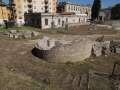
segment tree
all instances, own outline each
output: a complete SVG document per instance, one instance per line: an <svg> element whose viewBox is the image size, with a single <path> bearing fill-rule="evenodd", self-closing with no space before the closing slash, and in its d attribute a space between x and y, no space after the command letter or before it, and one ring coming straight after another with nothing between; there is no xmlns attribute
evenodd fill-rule
<svg viewBox="0 0 120 90"><path fill-rule="evenodd" d="M112 6L111 13L111 19L116 19L114 20L119 19L120 19L120 4L115 5L113 8Z"/></svg>
<svg viewBox="0 0 120 90"><path fill-rule="evenodd" d="M92 8L92 12L91 17L93 21L98 18L101 7L101 0L94 0L94 2Z"/></svg>

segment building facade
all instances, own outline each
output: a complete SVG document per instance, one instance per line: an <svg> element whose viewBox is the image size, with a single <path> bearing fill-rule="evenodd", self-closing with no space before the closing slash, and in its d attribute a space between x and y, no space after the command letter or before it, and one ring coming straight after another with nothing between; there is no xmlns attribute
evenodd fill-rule
<svg viewBox="0 0 120 90"><path fill-rule="evenodd" d="M40 13L40 12L43 13L54 13L52 14L56 13L56 6L57 0L33 0L33 12Z"/></svg>
<svg viewBox="0 0 120 90"><path fill-rule="evenodd" d="M57 11L57 0L51 0L51 10L52 14L55 14Z"/></svg>
<svg viewBox="0 0 120 90"><path fill-rule="evenodd" d="M0 24L4 24L4 20L9 20L11 13L11 12L8 6L5 4L1 2L0 3Z"/></svg>
<svg viewBox="0 0 120 90"><path fill-rule="evenodd" d="M77 15L87 15L90 19L91 15L91 7L87 5L86 6L84 5L75 4L71 3L62 2L58 4L57 11L59 13L65 12L68 13L73 13Z"/></svg>
<svg viewBox="0 0 120 90"><path fill-rule="evenodd" d="M56 6L57 0L14 0L14 2L16 10L16 17L17 15L16 20L18 24L24 24L25 23L24 20L25 20L24 15L26 13L48 13L55 14L56 12Z"/></svg>
<svg viewBox="0 0 120 90"><path fill-rule="evenodd" d="M35 13L31 14L33 13L29 14L26 14L25 16L26 20L24 21L26 21L26 25L28 25L41 28L42 29L55 28L66 27L66 25L72 26L73 25L82 25L89 24L89 22L87 22L87 20L88 16L73 15L55 15L47 14Z"/></svg>
<svg viewBox="0 0 120 90"><path fill-rule="evenodd" d="M80 5L69 3L59 3L57 6L57 13L48 13L49 8L47 11L47 9L43 12L47 12L45 13L38 13L40 12L32 13L26 13L25 16L25 20L26 18L25 23L26 25L30 25L36 27L38 27L42 29L55 28L64 27L74 25L79 25L88 24L91 22L88 22L88 19L91 19L91 8L90 6L86 6ZM48 4L50 0L48 1L49 0L44 0L46 1L45 4ZM55 7L52 8L56 8L56 5L50 5ZM51 9L55 11L53 12L56 12L56 9ZM53 4L55 4L54 2ZM46 8L46 5L45 6Z"/></svg>
<svg viewBox="0 0 120 90"><path fill-rule="evenodd" d="M13 2L15 6L16 19L16 23L19 24L23 24L24 22L24 13L27 12L28 8L27 10L27 7L24 7L26 3L26 1L24 0L13 0Z"/></svg>

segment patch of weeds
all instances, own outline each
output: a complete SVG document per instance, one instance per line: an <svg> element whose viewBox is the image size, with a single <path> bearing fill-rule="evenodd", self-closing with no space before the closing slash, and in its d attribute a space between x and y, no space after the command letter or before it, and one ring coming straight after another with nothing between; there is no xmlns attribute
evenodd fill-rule
<svg viewBox="0 0 120 90"><path fill-rule="evenodd" d="M43 90L58 90L54 88L56 87L55 86L48 84L50 85L42 83L35 80L32 80L32 84L38 87L38 89Z"/></svg>
<svg viewBox="0 0 120 90"><path fill-rule="evenodd" d="M3 31L9 30L4 27L6 26L0 26L0 32L5 32Z"/></svg>
<svg viewBox="0 0 120 90"><path fill-rule="evenodd" d="M38 87L42 86L39 84L41 83L35 80L31 80L33 81L31 83L36 86Z"/></svg>

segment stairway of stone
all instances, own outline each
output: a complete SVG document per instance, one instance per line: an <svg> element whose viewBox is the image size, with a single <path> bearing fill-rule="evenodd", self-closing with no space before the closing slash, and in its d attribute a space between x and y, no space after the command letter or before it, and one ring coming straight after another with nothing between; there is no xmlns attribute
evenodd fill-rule
<svg viewBox="0 0 120 90"><path fill-rule="evenodd" d="M50 78L52 83L55 85L57 85L57 87L58 87L62 90L89 90L87 89L88 87L88 81L87 74L82 75L78 74L76 74L64 72L65 73L58 74L60 75L53 74L51 78Z"/></svg>

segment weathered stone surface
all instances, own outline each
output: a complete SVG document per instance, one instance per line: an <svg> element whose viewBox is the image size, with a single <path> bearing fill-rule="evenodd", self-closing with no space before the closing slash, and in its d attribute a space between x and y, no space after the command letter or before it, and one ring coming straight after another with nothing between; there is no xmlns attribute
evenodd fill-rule
<svg viewBox="0 0 120 90"><path fill-rule="evenodd" d="M115 27L114 29L116 30L120 30L120 27Z"/></svg>
<svg viewBox="0 0 120 90"><path fill-rule="evenodd" d="M9 37L12 38L13 38L13 34L9 34Z"/></svg>
<svg viewBox="0 0 120 90"><path fill-rule="evenodd" d="M34 55L40 58L47 60L49 62L63 62L61 63L69 62L73 62L82 61L90 57L91 56L96 56L94 57L103 56L107 56L111 54L112 53L120 53L120 41L110 41L98 40L98 41L95 39L93 40L87 37L78 38L80 39L78 40L68 41L62 40L58 40L52 39L48 37L44 37L43 39L39 40L35 47L36 48L32 51L34 51Z"/></svg>
<svg viewBox="0 0 120 90"><path fill-rule="evenodd" d="M97 27L107 28L108 29L112 29L112 26L110 25L104 25L98 24Z"/></svg>
<svg viewBox="0 0 120 90"><path fill-rule="evenodd" d="M116 47L116 53L120 53L120 47Z"/></svg>
<svg viewBox="0 0 120 90"><path fill-rule="evenodd" d="M91 24L89 30L96 30L97 28L95 24Z"/></svg>
<svg viewBox="0 0 120 90"><path fill-rule="evenodd" d="M19 37L20 36L16 34L15 36L14 34L14 39L18 39Z"/></svg>
<svg viewBox="0 0 120 90"><path fill-rule="evenodd" d="M120 53L120 40L113 40L115 41L111 41L110 44L110 48L112 53Z"/></svg>
<svg viewBox="0 0 120 90"><path fill-rule="evenodd" d="M110 41L105 41L103 42L95 42L93 46L93 53L95 56L99 56L106 55L110 54Z"/></svg>
<svg viewBox="0 0 120 90"><path fill-rule="evenodd" d="M113 23L112 26L115 30L120 30L120 22L115 22L117 23Z"/></svg>
<svg viewBox="0 0 120 90"><path fill-rule="evenodd" d="M23 35L25 39L33 37L32 36L32 32L30 31L25 31L23 34Z"/></svg>
<svg viewBox="0 0 120 90"><path fill-rule="evenodd" d="M39 32L32 31L26 30L11 30L7 32L5 32L5 36L6 35L10 38L19 39L17 38L23 39L27 39L38 36L39 34Z"/></svg>
<svg viewBox="0 0 120 90"><path fill-rule="evenodd" d="M17 33L17 30L10 30L9 32L13 34Z"/></svg>
<svg viewBox="0 0 120 90"><path fill-rule="evenodd" d="M55 48L55 40L53 39L48 38L50 37L44 37L44 38L38 41L35 47L41 50L49 50L53 48L54 46Z"/></svg>
<svg viewBox="0 0 120 90"><path fill-rule="evenodd" d="M44 39L38 41L37 45L35 47L38 49L35 49L40 51L37 51L37 57L38 55L40 56L44 59L45 59L50 62L66 62L70 61L72 62L81 61L85 59L90 57L91 56L91 52L92 46L94 42L86 38L83 38L78 41L75 41L71 43L68 41L65 42L64 40L63 42L59 40L58 42L57 40L55 41L46 37L42 38ZM49 41L49 46L48 44Z"/></svg>
<svg viewBox="0 0 120 90"><path fill-rule="evenodd" d="M39 32L32 31L32 37L35 37L39 35Z"/></svg>

